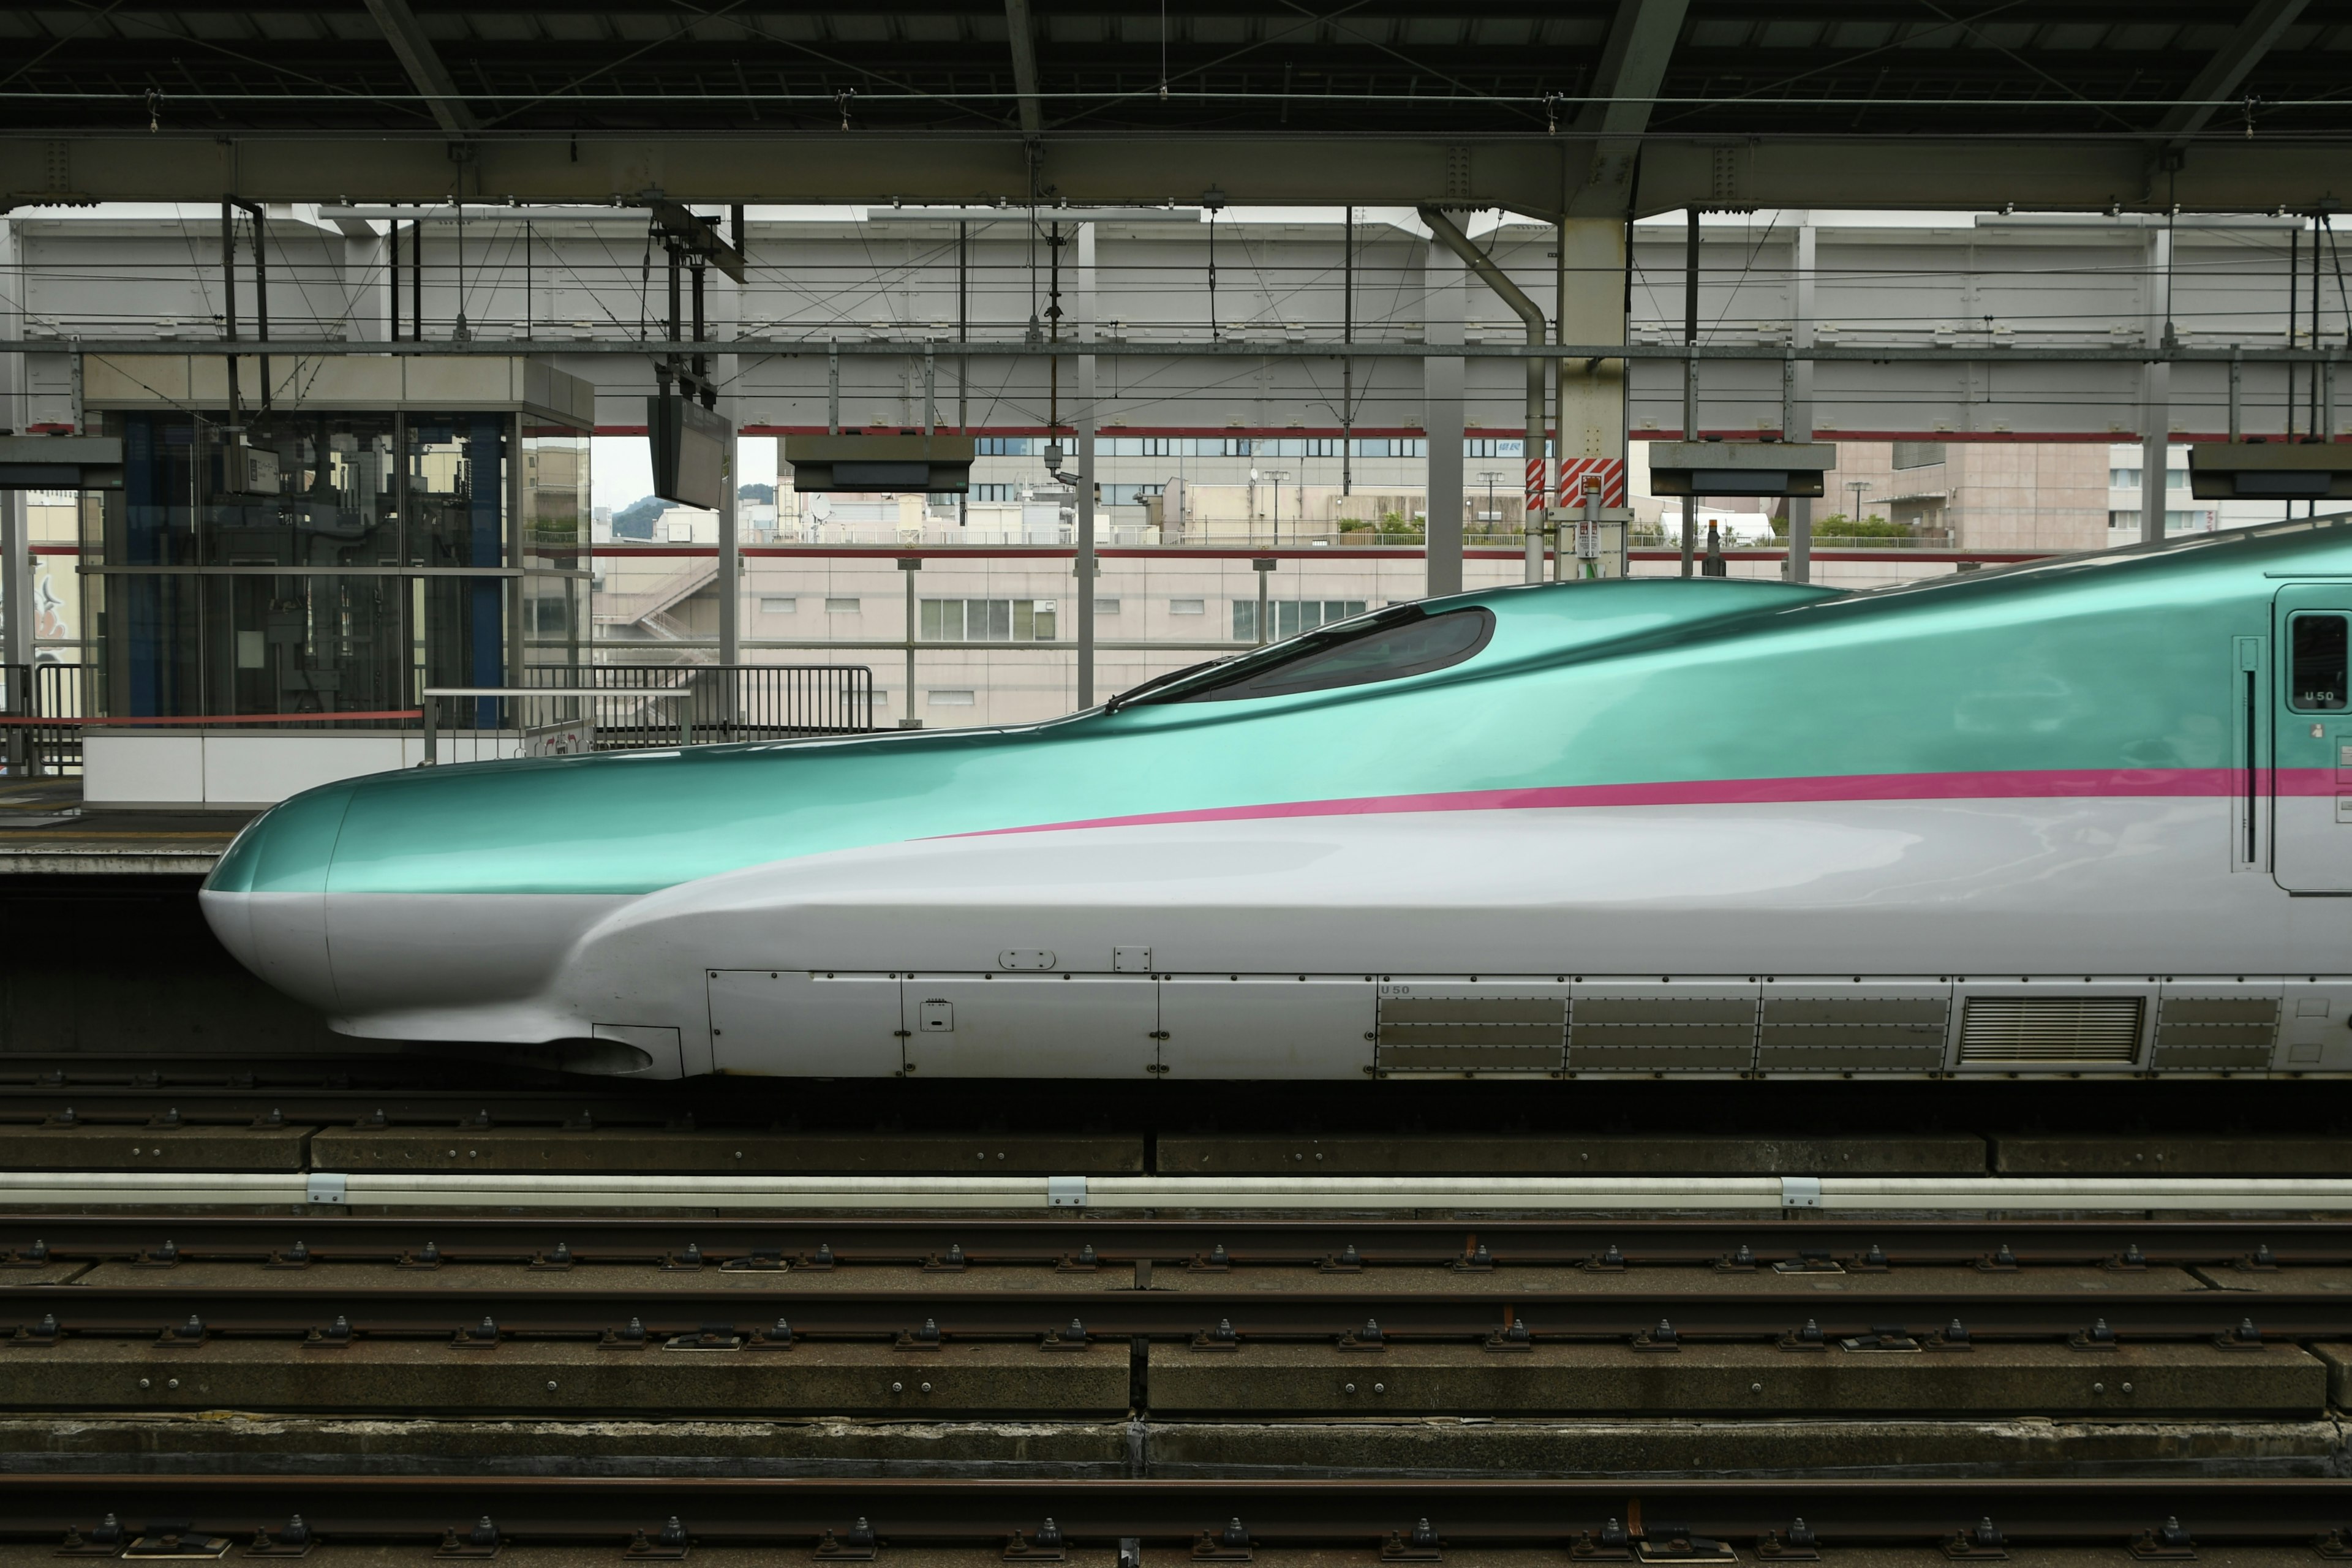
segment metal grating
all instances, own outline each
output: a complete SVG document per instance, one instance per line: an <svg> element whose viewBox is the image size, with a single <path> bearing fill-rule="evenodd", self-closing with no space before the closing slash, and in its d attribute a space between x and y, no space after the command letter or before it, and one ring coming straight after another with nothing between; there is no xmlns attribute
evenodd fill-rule
<svg viewBox="0 0 2352 1568"><path fill-rule="evenodd" d="M1380 1001L1378 1061L1383 1069L1412 1071L1556 1071L1561 1065L1567 1006L1561 998L1383 998Z"/></svg>
<svg viewBox="0 0 2352 1568"><path fill-rule="evenodd" d="M2000 1063L2130 1063L2137 1059L2145 1009L2144 997L1969 997L1965 1001L1958 1058L1962 1064Z"/></svg>
<svg viewBox="0 0 2352 1568"><path fill-rule="evenodd" d="M2260 1070L2269 1067L2278 1037L2280 1001L2270 997L2204 997L2167 995L2158 1012L2155 1049L2150 1066L2157 1070Z"/></svg>

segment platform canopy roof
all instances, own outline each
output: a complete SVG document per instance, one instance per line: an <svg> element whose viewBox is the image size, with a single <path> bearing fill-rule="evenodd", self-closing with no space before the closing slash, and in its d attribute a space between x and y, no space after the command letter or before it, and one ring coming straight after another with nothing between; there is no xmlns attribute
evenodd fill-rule
<svg viewBox="0 0 2352 1568"><path fill-rule="evenodd" d="M1195 199L1212 186L1237 200L1501 202L1600 215L1696 205L2315 206L2333 195L2352 121L2352 0L936 0L866 5L767 0L257 0L240 5L79 0L0 9L0 174L11 201L148 196L602 199L656 188L696 199Z"/></svg>

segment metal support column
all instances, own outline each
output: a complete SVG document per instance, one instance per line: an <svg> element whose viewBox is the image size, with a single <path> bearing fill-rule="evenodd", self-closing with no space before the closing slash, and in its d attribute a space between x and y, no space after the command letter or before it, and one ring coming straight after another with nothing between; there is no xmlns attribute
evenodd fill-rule
<svg viewBox="0 0 2352 1568"><path fill-rule="evenodd" d="M1792 279L1794 302L1790 345L1792 354L1811 348L1815 333L1816 230L1808 213L1801 215L1793 247ZM1786 569L1790 582L1810 583L1813 517L1812 498L1797 497L1787 501L1790 528ZM1811 359L1798 359L1793 365L1794 383L1783 439L1791 442L1811 442L1813 437L1813 401L1815 365Z"/></svg>
<svg viewBox="0 0 2352 1568"><path fill-rule="evenodd" d="M1339 413L1341 436L1341 497L1352 496L1352 428L1354 407L1353 357L1341 358L1341 395ZM1354 206L1343 208L1343 307L1341 340L1344 345L1353 343L1354 239Z"/></svg>
<svg viewBox="0 0 2352 1568"><path fill-rule="evenodd" d="M924 564L919 556L900 557L898 563L905 584L905 705L897 726L901 729L920 729L923 721L916 716L916 648L919 629L916 574Z"/></svg>
<svg viewBox="0 0 2352 1568"><path fill-rule="evenodd" d="M1427 511L1425 520L1426 593L1432 597L1459 593L1464 587L1464 410L1465 359L1448 356L1423 359ZM1457 346L1462 342L1465 276L1461 260L1434 239L1426 247L1423 265L1423 310L1425 341L1431 347Z"/></svg>
<svg viewBox="0 0 2352 1568"><path fill-rule="evenodd" d="M221 269L224 300L223 340L233 343L238 337L236 281L235 268L235 207L231 199L224 198L220 210ZM233 354L226 359L226 377L230 426L241 426L237 358ZM202 449L200 439L191 453Z"/></svg>
<svg viewBox="0 0 2352 1568"><path fill-rule="evenodd" d="M1097 357L1088 353L1078 355L1076 421L1077 472L1076 574L1076 705L1081 710L1095 706L1096 662L1095 602L1097 569L1096 548L1096 455L1097 416L1096 405ZM1092 346L1096 320L1096 225L1086 223L1077 226L1076 308L1077 333L1081 345Z"/></svg>
<svg viewBox="0 0 2352 1568"><path fill-rule="evenodd" d="M0 493L0 626L5 626L5 704L13 717L29 716L33 710L34 609L26 508L27 493L20 489ZM8 727L5 754L10 776L24 776L30 750L28 731L21 725Z"/></svg>
<svg viewBox="0 0 2352 1568"><path fill-rule="evenodd" d="M2141 538L2144 542L2160 542L2166 537L2170 364L2153 360L2143 367ZM2167 322L2163 296L2171 258L2171 235L2159 228L2150 233L2149 265L2146 281L2146 342L2152 352L2163 350Z"/></svg>
<svg viewBox="0 0 2352 1568"><path fill-rule="evenodd" d="M1525 393L1522 426L1524 475L1523 503L1524 582L1536 583L1542 581L1542 513L1545 503L1545 360L1531 357L1525 362ZM1437 240L1454 251L1503 302L1521 317L1530 348L1542 348L1549 339L1544 312L1439 209L1424 206L1420 213Z"/></svg>
<svg viewBox="0 0 2352 1568"><path fill-rule="evenodd" d="M1700 211L1696 206L1686 211L1686 238L1684 342L1685 348L1681 437L1685 443L1700 439L1697 408L1698 366L1696 351L1699 314L1699 272L1701 240ZM1698 498L1694 494L1684 500L1680 574L1685 578L1694 576Z"/></svg>
<svg viewBox="0 0 2352 1568"><path fill-rule="evenodd" d="M742 588L737 448L739 443L731 417L725 424L726 435L720 456L720 496L718 518L719 580L716 584L719 663L730 670L742 662L740 632ZM732 712L721 712L722 721L732 720ZM735 687L729 685L730 701Z"/></svg>
<svg viewBox="0 0 2352 1568"><path fill-rule="evenodd" d="M959 221L957 227L958 340L960 346L968 347L970 337L969 300L969 223ZM957 434L969 435L969 413L968 395L970 363L968 356L960 355L957 362ZM969 525L969 489L958 495L958 528Z"/></svg>

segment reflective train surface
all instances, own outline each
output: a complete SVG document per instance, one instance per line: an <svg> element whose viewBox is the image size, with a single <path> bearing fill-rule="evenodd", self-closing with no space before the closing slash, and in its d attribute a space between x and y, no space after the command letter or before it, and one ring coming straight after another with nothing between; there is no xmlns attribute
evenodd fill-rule
<svg viewBox="0 0 2352 1568"><path fill-rule="evenodd" d="M1130 692L1101 708L1041 725L443 766L337 783L289 799L243 833L201 895L212 928L247 966L358 1037L559 1047L572 1068L606 1073L1116 1079L2352 1074L2352 524L2320 519L1859 594L1738 580L1643 580L1517 587L1393 606Z"/></svg>

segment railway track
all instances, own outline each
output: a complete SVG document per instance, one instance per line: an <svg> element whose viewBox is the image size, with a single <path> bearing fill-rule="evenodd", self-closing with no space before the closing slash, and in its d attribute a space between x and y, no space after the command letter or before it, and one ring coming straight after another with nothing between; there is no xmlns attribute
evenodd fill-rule
<svg viewBox="0 0 2352 1568"><path fill-rule="evenodd" d="M1132 1284L1135 1271L984 1267L947 1281L918 1266L867 1266L821 1275L666 1264L442 1263L431 1279L418 1264L316 1261L297 1279L284 1265L187 1263L167 1276L136 1262L68 1271L54 1286L24 1286L0 1298L0 1321L29 1332L50 1318L67 1333L155 1335L198 1319L211 1336L299 1336L341 1321L361 1336L450 1336L494 1321L503 1335L597 1336L635 1322L656 1338L728 1324L727 1333L750 1333L785 1319L800 1337L893 1339L930 1326L949 1339L1031 1339L1081 1325L1087 1339L1142 1336L1170 1342L1223 1332L1242 1342L1360 1335L1369 1321L1381 1331L1364 1349L1420 1340L1476 1341L1508 1332L1496 1352L1572 1340L1628 1340L1670 1323L1679 1342L1777 1340L1811 1326L1827 1338L1875 1333L1893 1324L1923 1340L1960 1324L1972 1341L2064 1339L2101 1324L2126 1339L2202 1340L2223 1336L2352 1339L2352 1269L2284 1269L2282 1279L2244 1281L2159 1265L2144 1275L2082 1279L2082 1270L2041 1265L1996 1280L1954 1267L1909 1267L1875 1277L1812 1275L1749 1277L1662 1267L1622 1279L1507 1271L1491 1279L1391 1268L1360 1278L1266 1267L1213 1279L1155 1270L1151 1286Z"/></svg>
<svg viewBox="0 0 2352 1568"><path fill-rule="evenodd" d="M2342 1479L1666 1481L1349 1480L902 1480L219 1476L196 1480L110 1474L0 1478L0 1541L68 1555L174 1558L399 1550L445 1561L561 1547L635 1560L679 1560L691 1552L761 1547L786 1561L982 1561L1442 1563L1450 1553L1479 1561L1722 1563L1848 1558L1896 1547L1988 1562L2049 1549L2101 1549L2105 1560L2195 1561L2200 1552L2283 1548L2287 1562L2338 1559L2352 1511L2352 1482Z"/></svg>
<svg viewBox="0 0 2352 1568"><path fill-rule="evenodd" d="M1605 1226L1524 1221L1472 1228L1424 1221L1209 1224L1187 1220L585 1221L47 1216L0 1224L0 1409L238 1409L495 1414L779 1412L970 1419L1013 1416L1443 1415L1890 1413L1925 1400L1944 1410L2153 1416L2318 1415L2352 1376L2352 1227L2323 1224L1737 1225L1685 1221Z"/></svg>

